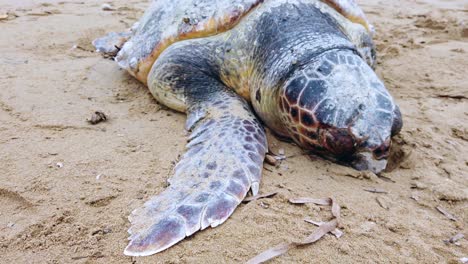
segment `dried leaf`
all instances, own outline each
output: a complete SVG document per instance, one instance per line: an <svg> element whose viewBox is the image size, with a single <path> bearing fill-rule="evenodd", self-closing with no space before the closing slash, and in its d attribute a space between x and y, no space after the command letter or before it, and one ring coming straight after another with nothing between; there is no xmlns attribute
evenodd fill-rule
<svg viewBox="0 0 468 264"><path fill-rule="evenodd" d="M260 201L260 206L265 209L268 209L270 205L267 203L262 201L261 203Z"/></svg>
<svg viewBox="0 0 468 264"><path fill-rule="evenodd" d="M297 247L311 244L317 241L329 232L333 233L337 229L340 216L340 209L339 205L335 202L333 198L316 199L310 198L295 198L288 201L294 204L313 203L319 205L332 205L332 213L335 218L328 222L321 222L317 225L320 226L310 235L303 240L299 242L284 243L271 248L265 251L253 258L248 261L247 264L255 264L262 263L286 253L289 249Z"/></svg>
<svg viewBox="0 0 468 264"><path fill-rule="evenodd" d="M437 206L436 209L445 216L449 219L453 221L457 221L456 217L455 217L444 209L443 207L439 206Z"/></svg>
<svg viewBox="0 0 468 264"><path fill-rule="evenodd" d="M377 175L378 178L388 182L396 183L397 182L392 179L386 176L382 175L382 173L378 174L380 175Z"/></svg>
<svg viewBox="0 0 468 264"><path fill-rule="evenodd" d="M324 205L328 206L332 204L332 199L328 198L317 199L313 198L301 197L297 197L299 198L293 198L289 199L289 202L293 204L300 204L313 203L317 205Z"/></svg>
<svg viewBox="0 0 468 264"><path fill-rule="evenodd" d="M263 194L259 194L254 196L246 197L243 201L243 203L246 203L260 199L266 198L270 198L276 195L279 192L270 192L272 193Z"/></svg>
<svg viewBox="0 0 468 264"><path fill-rule="evenodd" d="M436 96L440 98L444 98L457 99L459 100L464 99L468 99L468 97L464 95L458 95L442 94L437 94Z"/></svg>
<svg viewBox="0 0 468 264"><path fill-rule="evenodd" d="M334 230L329 233L332 233L336 238L340 238L344 234L341 230L337 229ZM317 226L320 226L326 222L321 222L315 221L311 219L304 219L305 222L310 223Z"/></svg>
<svg viewBox="0 0 468 264"><path fill-rule="evenodd" d="M311 235L301 242L297 243L297 245L305 245L313 243L317 241L321 238L326 234L335 230L338 225L337 223L337 219L333 219L332 221L326 222L320 226L319 227L316 231L311 234Z"/></svg>
<svg viewBox="0 0 468 264"><path fill-rule="evenodd" d="M376 188L366 188L363 190L368 192L375 193L380 193L387 194L388 192L382 189Z"/></svg>
<svg viewBox="0 0 468 264"><path fill-rule="evenodd" d="M246 264L256 264L265 262L269 260L278 256L282 255L287 252L290 248L295 247L294 243L285 243L278 245L267 250L246 262Z"/></svg>
<svg viewBox="0 0 468 264"><path fill-rule="evenodd" d="M332 221L324 223L317 228L312 234L300 242L284 243L271 248L265 251L253 258L248 261L247 260L247 264L257 264L262 263L286 253L289 249L314 243L324 236L326 234L336 229L337 223L336 219L332 220Z"/></svg>
<svg viewBox="0 0 468 264"><path fill-rule="evenodd" d="M332 215L337 219L338 223L341 217L340 212L340 207L333 197L331 199L330 197L332 208Z"/></svg>
<svg viewBox="0 0 468 264"><path fill-rule="evenodd" d="M383 208L388 210L389 208L389 207L385 201L379 197L377 197L376 200L379 205Z"/></svg>

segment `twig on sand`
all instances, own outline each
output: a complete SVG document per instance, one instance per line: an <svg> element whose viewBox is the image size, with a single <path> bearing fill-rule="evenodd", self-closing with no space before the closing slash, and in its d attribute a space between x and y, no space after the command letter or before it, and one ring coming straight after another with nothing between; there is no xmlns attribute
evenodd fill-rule
<svg viewBox="0 0 468 264"><path fill-rule="evenodd" d="M295 204L313 203L319 205L327 205L332 206L332 214L334 218L327 222L317 222L311 221L311 223L318 225L318 228L310 235L301 241L297 242L283 243L269 249L265 251L253 258L248 261L247 264L255 264L262 263L269 260L284 254L290 249L311 244L317 241L329 232L335 234L337 237L341 236L342 232L340 231L336 234L337 227L339 226L340 214L340 207L333 198L316 199L310 198L298 198L294 199L290 199L289 202Z"/></svg>
<svg viewBox="0 0 468 264"><path fill-rule="evenodd" d="M440 98L447 98L460 100L464 99L468 99L468 97L464 95L457 95L441 94L437 94L436 96Z"/></svg>
<svg viewBox="0 0 468 264"><path fill-rule="evenodd" d="M252 196L247 197L241 202L246 203L260 199L266 198L270 198L276 195L278 193L276 192L270 192L272 193L260 194L253 196Z"/></svg>
<svg viewBox="0 0 468 264"><path fill-rule="evenodd" d="M442 207L441 206L437 206L436 209L445 216L449 219L453 221L457 221L457 218L447 211Z"/></svg>
<svg viewBox="0 0 468 264"><path fill-rule="evenodd" d="M380 193L387 194L388 192L382 189L376 188L364 188L364 192L365 191L373 193Z"/></svg>

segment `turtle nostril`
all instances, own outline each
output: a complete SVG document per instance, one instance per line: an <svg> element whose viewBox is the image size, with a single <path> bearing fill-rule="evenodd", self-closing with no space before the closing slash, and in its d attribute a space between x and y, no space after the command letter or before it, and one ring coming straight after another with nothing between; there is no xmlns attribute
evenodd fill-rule
<svg viewBox="0 0 468 264"><path fill-rule="evenodd" d="M383 159L388 158L389 155L391 142L388 140L385 142L377 148L372 151L373 155L375 159L379 160Z"/></svg>

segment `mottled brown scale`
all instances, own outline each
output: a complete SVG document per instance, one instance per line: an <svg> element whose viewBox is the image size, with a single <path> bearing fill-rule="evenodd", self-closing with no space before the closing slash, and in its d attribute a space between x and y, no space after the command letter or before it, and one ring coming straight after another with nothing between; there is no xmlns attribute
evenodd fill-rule
<svg viewBox="0 0 468 264"><path fill-rule="evenodd" d="M290 108L290 115L294 122L298 122L299 120L299 108L296 106L294 106Z"/></svg>
<svg viewBox="0 0 468 264"><path fill-rule="evenodd" d="M301 109L300 112L300 118L301 124L307 127L314 127L314 126L317 122L314 117L313 113L310 112L306 110Z"/></svg>

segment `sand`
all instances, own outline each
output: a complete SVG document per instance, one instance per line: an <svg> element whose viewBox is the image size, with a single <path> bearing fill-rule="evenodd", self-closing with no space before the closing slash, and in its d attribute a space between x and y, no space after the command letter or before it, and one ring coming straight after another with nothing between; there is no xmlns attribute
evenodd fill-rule
<svg viewBox="0 0 468 264"><path fill-rule="evenodd" d="M135 22L147 6L147 0L111 1L115 11L101 11L101 1L64 1L2 0L0 7L0 263L223 263L244 262L269 247L287 241L295 241L311 233L316 227L303 221L305 217L325 221L332 216L328 207L291 205L286 200L295 197L335 197L342 208L342 229L344 236L338 239L328 234L314 245L292 250L271 263L459 263L461 257L468 257L468 243L465 238L453 243L443 242L460 232L467 237L468 165L468 2L461 0L359 1L377 30L376 40L379 56L377 71L400 106L404 119L404 128L395 140L390 171L379 176L369 173L362 173L319 159L310 159L295 146L269 137L271 150L284 149L287 159L277 168L265 164L261 193L278 192L275 197L242 204L223 226L200 232L162 253L150 257L133 258L122 255L127 242L128 214L150 197L162 191L175 161L184 151L186 133L183 129L185 116L157 104L146 88L113 63L94 53L90 41L108 31L121 31ZM98 109L110 117L107 122L92 126L85 121ZM437 210L437 205L456 219L450 219ZM367 188L379 188L387 193L367 192Z"/></svg>

